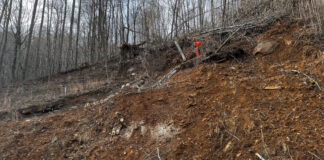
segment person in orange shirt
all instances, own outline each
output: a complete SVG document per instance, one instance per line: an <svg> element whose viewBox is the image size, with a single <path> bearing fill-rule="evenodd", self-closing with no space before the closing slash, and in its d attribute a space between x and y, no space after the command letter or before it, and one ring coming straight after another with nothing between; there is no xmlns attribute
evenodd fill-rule
<svg viewBox="0 0 324 160"><path fill-rule="evenodd" d="M199 47L201 46L201 42L199 41L195 41L196 51L196 55L199 56L200 56L200 51Z"/></svg>

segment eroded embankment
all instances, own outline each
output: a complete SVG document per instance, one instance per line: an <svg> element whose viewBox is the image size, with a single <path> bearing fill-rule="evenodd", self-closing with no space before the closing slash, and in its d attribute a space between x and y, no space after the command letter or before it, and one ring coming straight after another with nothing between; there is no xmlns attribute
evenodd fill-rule
<svg viewBox="0 0 324 160"><path fill-rule="evenodd" d="M0 128L8 128L0 130L0 159L119 159L172 159L256 159L257 155L267 159L314 159L324 157L324 95L314 81L320 86L324 86L324 56L323 51L315 42L312 46L307 39L298 39L299 28L276 24L272 29L256 37L252 43L267 40L276 40L279 44L273 52L266 55L259 55L244 60L234 59L220 64L210 63L179 71L164 85L158 88L145 90L140 93L123 92L105 103L89 106L47 116L32 120L18 122L0 123ZM249 46L248 42L239 41L228 44L229 46L242 48L248 53L252 53L253 49L248 50L243 46ZM303 74L297 74L296 70L308 75L311 79Z"/></svg>

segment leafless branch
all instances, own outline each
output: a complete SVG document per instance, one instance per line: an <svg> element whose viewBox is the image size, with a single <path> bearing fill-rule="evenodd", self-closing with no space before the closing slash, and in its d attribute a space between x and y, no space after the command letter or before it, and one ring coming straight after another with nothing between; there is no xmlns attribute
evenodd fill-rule
<svg viewBox="0 0 324 160"><path fill-rule="evenodd" d="M260 160L264 160L266 159L262 157L259 153L255 153L255 154Z"/></svg>
<svg viewBox="0 0 324 160"><path fill-rule="evenodd" d="M323 115L324 115L324 112L319 108L317 108L318 111Z"/></svg>
<svg viewBox="0 0 324 160"><path fill-rule="evenodd" d="M324 92L324 91L319 84L315 79L309 76L303 72L296 70L293 70L289 71L295 73L300 74L306 77L310 82L314 83L314 85L318 87L318 89L322 92Z"/></svg>
<svg viewBox="0 0 324 160"><path fill-rule="evenodd" d="M238 137L226 130L224 131L236 139L240 142L241 141Z"/></svg>
<svg viewBox="0 0 324 160"><path fill-rule="evenodd" d="M294 107L296 108L292 108L294 109L287 115L285 119L287 120L292 113L295 112L298 107Z"/></svg>
<svg viewBox="0 0 324 160"><path fill-rule="evenodd" d="M320 160L324 160L315 154L309 151L307 152L309 153L315 157Z"/></svg>
<svg viewBox="0 0 324 160"><path fill-rule="evenodd" d="M158 147L157 149L157 156L159 160L161 160L159 149Z"/></svg>

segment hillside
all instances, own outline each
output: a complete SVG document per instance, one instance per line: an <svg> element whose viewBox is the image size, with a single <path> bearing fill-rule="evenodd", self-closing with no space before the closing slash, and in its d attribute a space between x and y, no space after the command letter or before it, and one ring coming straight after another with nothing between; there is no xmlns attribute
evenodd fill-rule
<svg viewBox="0 0 324 160"><path fill-rule="evenodd" d="M13 100L16 108L0 108L7 114L0 123L0 159L121 159L130 160L167 159L171 160L190 159L196 160L221 159L324 159L324 50L323 41L308 33L308 28L281 19L263 26L247 28L221 33L213 32L193 37L203 42L202 52L210 57L201 62L198 57L188 60L193 65L183 65L174 45L150 49L150 53L158 52L148 60L159 59L157 68L164 68L157 70L152 64L147 64L150 71L147 71L140 58L127 65L126 70L120 71L113 61L110 65L109 70L105 70L105 66L100 64L57 76L46 82L32 81L34 96L28 95L28 91L16 93L25 99L18 102ZM76 87L75 92L46 99L46 92L54 93L57 85L74 86L81 81L78 76L88 73L87 80L88 88ZM194 47L187 36L180 43L187 57L193 56ZM274 41L278 43L268 55L261 50L254 50L260 43ZM175 66L181 68L169 79L163 79ZM132 87L121 87L129 82ZM127 74L115 78L122 72ZM25 110L26 106L35 108ZM133 67L132 71L128 72Z"/></svg>

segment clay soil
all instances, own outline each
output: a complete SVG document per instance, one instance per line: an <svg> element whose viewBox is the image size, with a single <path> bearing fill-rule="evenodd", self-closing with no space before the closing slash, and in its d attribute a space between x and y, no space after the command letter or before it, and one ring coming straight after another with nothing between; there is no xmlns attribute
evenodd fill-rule
<svg viewBox="0 0 324 160"><path fill-rule="evenodd" d="M272 29L256 37L255 42L261 39L274 39L280 42L279 48L270 55L251 57L244 60L234 60L219 64L211 63L201 65L178 72L162 87L155 89L149 89L139 93L126 90L122 92L105 104L83 107L59 113L55 113L37 118L14 122L0 122L0 159L82 159L141 160L145 159L182 160L243 159L258 159L259 155L266 159L319 159L324 158L324 93L311 81L303 75L291 71L298 70L312 77L320 86L324 86L324 54L319 45L315 43L311 43L299 36L303 28L293 28L277 23ZM243 45L234 42L233 46Z"/></svg>

